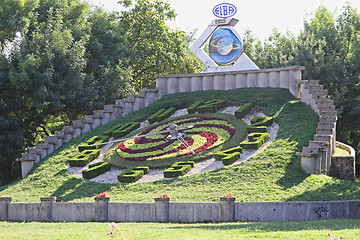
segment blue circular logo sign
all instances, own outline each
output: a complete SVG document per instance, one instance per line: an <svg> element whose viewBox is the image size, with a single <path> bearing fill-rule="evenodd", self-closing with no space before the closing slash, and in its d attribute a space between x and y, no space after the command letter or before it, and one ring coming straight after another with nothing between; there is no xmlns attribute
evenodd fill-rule
<svg viewBox="0 0 360 240"><path fill-rule="evenodd" d="M218 28L213 34L210 39L209 46L209 54L212 60L219 64L228 64L233 62L238 59L241 54L242 47L242 43L229 28Z"/></svg>
<svg viewBox="0 0 360 240"><path fill-rule="evenodd" d="M237 10L237 8L232 4L226 3L222 3L217 5L213 8L213 13L216 17L223 18L227 18L232 16L236 14Z"/></svg>

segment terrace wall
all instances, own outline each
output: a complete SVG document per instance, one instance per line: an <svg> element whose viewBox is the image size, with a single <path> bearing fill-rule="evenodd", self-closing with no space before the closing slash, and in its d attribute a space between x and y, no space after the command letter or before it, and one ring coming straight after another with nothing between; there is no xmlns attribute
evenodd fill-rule
<svg viewBox="0 0 360 240"><path fill-rule="evenodd" d="M130 203L110 202L110 198L96 198L94 203L72 202L67 203L61 202L56 202L56 197L41 198L41 203L12 203L12 198L4 197L0 199L0 221L23 221L30 222L34 221L47 222L77 222L100 221L125 222L213 222L244 221L298 221L319 220L342 219L355 219L360 218L360 200L348 201L325 201L303 202L235 202L235 198L220 198L220 202L201 203L189 202L184 203L178 202L171 203L169 198L163 199L156 198L154 203Z"/></svg>

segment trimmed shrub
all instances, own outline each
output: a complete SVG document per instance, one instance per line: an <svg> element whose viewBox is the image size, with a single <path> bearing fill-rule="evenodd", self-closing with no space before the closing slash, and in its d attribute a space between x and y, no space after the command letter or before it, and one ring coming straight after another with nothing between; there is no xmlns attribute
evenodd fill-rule
<svg viewBox="0 0 360 240"><path fill-rule="evenodd" d="M164 177L167 178L172 178L185 175L187 172L191 170L191 168L196 164L192 161L188 161L186 162L178 162L174 163L171 167L165 170L164 171Z"/></svg>
<svg viewBox="0 0 360 240"><path fill-rule="evenodd" d="M89 167L89 169L97 166L103 164L103 162L96 162L98 163L89 164L88 169Z"/></svg>
<svg viewBox="0 0 360 240"><path fill-rule="evenodd" d="M163 108L157 111L157 112L153 114L148 118L148 122L151 124L156 122L157 121L157 117L165 111L165 108Z"/></svg>
<svg viewBox="0 0 360 240"><path fill-rule="evenodd" d="M214 113L219 109L220 109L226 105L226 100L220 99L216 99L208 101L201 105L197 107L197 111L200 113Z"/></svg>
<svg viewBox="0 0 360 240"><path fill-rule="evenodd" d="M72 158L68 160L70 167L82 167L88 164L100 155L100 149L94 149L92 150L86 150L84 151Z"/></svg>
<svg viewBox="0 0 360 240"><path fill-rule="evenodd" d="M89 139L82 144L78 146L78 148L79 152L83 152L84 150L97 149L101 148L102 146L103 145L93 146L94 144L98 144L103 143L109 141L110 136L104 135L100 135L102 136L95 136Z"/></svg>
<svg viewBox="0 0 360 240"><path fill-rule="evenodd" d="M249 140L251 141L244 141L240 143L240 145L242 148L249 149L257 149L261 147L268 139L269 137L269 133L251 133L253 134L249 134Z"/></svg>
<svg viewBox="0 0 360 240"><path fill-rule="evenodd" d="M251 122L250 120L252 126L267 126L267 127L271 125L272 125L273 121L273 117L255 117L251 119Z"/></svg>
<svg viewBox="0 0 360 240"><path fill-rule="evenodd" d="M233 163L241 157L241 153L239 152L234 152L230 154L227 154L222 160L222 161L225 166L233 164Z"/></svg>
<svg viewBox="0 0 360 240"><path fill-rule="evenodd" d="M216 159L214 160L220 161L221 160L229 154L223 153L225 152L219 151L221 152L217 152L213 154L213 157Z"/></svg>
<svg viewBox="0 0 360 240"><path fill-rule="evenodd" d="M202 105L198 107L197 110L200 113L213 113L217 112L217 109L215 105Z"/></svg>
<svg viewBox="0 0 360 240"><path fill-rule="evenodd" d="M119 124L103 132L103 135L107 135L111 136L113 134L111 133L120 128L125 124Z"/></svg>
<svg viewBox="0 0 360 240"><path fill-rule="evenodd" d="M144 167L138 166L140 167L135 167L129 168L122 173L117 177L119 182L123 182L130 183L138 181L144 174L148 173L149 169L149 167Z"/></svg>
<svg viewBox="0 0 360 240"><path fill-rule="evenodd" d="M202 105L204 101L200 100L198 101L197 101L188 108L187 107L188 114L191 114L196 112L199 105L200 107L201 103Z"/></svg>
<svg viewBox="0 0 360 240"><path fill-rule="evenodd" d="M98 176L106 172L111 170L111 164L107 162L102 162L104 163L94 166L93 167L86 170L82 171L83 178L88 179L90 179Z"/></svg>
<svg viewBox="0 0 360 240"><path fill-rule="evenodd" d="M157 121L159 122L165 119L170 117L171 115L175 113L176 109L174 108L170 108L168 109L159 115L157 117Z"/></svg>
<svg viewBox="0 0 360 240"><path fill-rule="evenodd" d="M266 133L267 131L267 127L265 126L258 126L248 125L246 128L248 133Z"/></svg>
<svg viewBox="0 0 360 240"><path fill-rule="evenodd" d="M246 103L244 104L240 107L240 108L235 111L235 116L239 119L240 119L246 116L246 114L248 114L251 109L252 105L252 103Z"/></svg>
<svg viewBox="0 0 360 240"><path fill-rule="evenodd" d="M116 129L112 134L112 136L115 138L121 138L125 136L136 129L140 127L140 122L129 122L131 123L127 123L123 125L125 126L118 129Z"/></svg>

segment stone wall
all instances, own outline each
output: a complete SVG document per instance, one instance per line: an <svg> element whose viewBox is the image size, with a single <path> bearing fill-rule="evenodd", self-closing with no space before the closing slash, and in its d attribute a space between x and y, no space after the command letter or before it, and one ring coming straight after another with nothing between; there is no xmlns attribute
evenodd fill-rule
<svg viewBox="0 0 360 240"><path fill-rule="evenodd" d="M220 202L210 202L206 203L192 202L170 202L170 198L155 198L153 203L130 203L110 202L110 198L95 198L95 202L70 202L66 203L62 202L56 202L56 197L41 198L41 203L12 203L12 197L2 197L0 200L0 221L22 221L33 222L31 221L72 222L105 221L122 222L217 222L240 221L299 221L318 220L341 219L355 219L360 218L360 200L348 201L325 201L303 202L235 202L235 198L220 198Z"/></svg>
<svg viewBox="0 0 360 240"><path fill-rule="evenodd" d="M24 178L33 167L37 163L42 159L53 152L64 144L86 132L112 121L125 116L130 113L146 107L157 100L156 93L157 95L157 89L148 89L144 90L141 90L139 94L131 95L126 99L117 100L113 105L105 105L103 110L95 110L92 115L86 115L80 120L74 120L70 126L65 126L62 131L57 131L54 136L45 137L45 141L40 141L33 147L29 148L28 152L22 153L22 157L20 158L22 171L22 177Z"/></svg>

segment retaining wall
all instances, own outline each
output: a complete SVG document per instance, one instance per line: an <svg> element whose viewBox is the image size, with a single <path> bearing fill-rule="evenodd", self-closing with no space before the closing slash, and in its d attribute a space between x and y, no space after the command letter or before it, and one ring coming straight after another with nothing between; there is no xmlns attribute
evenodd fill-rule
<svg viewBox="0 0 360 240"><path fill-rule="evenodd" d="M0 221L20 221L33 222L31 221L70 222L105 221L122 222L216 222L239 221L299 221L318 220L341 219L353 219L360 218L360 200L348 201L327 201L305 202L235 202L235 198L220 198L220 202L199 203L189 202L184 203L178 202L170 202L170 198L154 198L155 202L149 203L130 203L110 202L110 198L95 198L95 202L91 203L75 202L56 202L56 197L41 198L41 203L12 203L12 198L4 197L0 199Z"/></svg>

